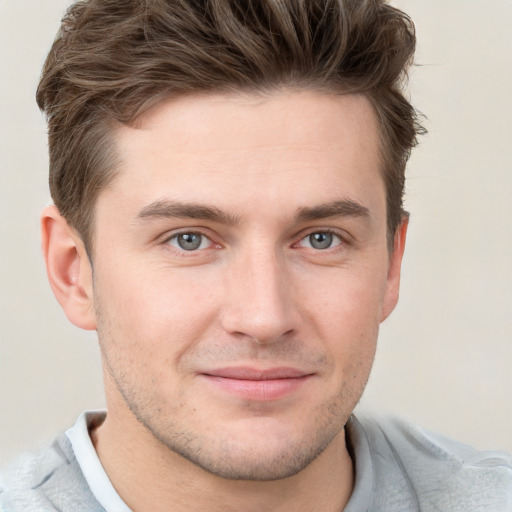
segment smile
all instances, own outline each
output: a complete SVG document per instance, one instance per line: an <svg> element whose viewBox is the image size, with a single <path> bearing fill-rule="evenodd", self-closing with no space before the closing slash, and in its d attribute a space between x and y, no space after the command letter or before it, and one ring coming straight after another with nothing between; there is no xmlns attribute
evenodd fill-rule
<svg viewBox="0 0 512 512"><path fill-rule="evenodd" d="M259 401L269 401L282 399L295 393L313 376L313 374L292 368L277 368L262 370L244 367L229 367L206 372L201 374L210 384L224 391L238 396L243 399Z"/></svg>

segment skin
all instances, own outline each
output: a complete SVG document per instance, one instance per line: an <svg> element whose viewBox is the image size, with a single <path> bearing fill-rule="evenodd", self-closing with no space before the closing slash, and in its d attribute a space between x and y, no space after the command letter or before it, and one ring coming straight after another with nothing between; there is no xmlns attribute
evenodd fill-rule
<svg viewBox="0 0 512 512"><path fill-rule="evenodd" d="M151 109L132 127L118 127L115 141L122 161L120 175L99 195L95 209L93 271L79 236L51 206L43 214L43 247L52 288L72 323L86 329L97 329L103 359L108 413L105 423L91 434L99 457L119 494L133 510L340 511L348 501L353 485L352 463L345 444L344 426L365 388L373 361L379 326L396 305L407 223L397 230L393 252L387 247L385 190L380 172L378 132L374 112L364 96L337 96L305 91L248 95L208 95L173 99ZM189 240L201 244L194 251L181 248Z"/></svg>

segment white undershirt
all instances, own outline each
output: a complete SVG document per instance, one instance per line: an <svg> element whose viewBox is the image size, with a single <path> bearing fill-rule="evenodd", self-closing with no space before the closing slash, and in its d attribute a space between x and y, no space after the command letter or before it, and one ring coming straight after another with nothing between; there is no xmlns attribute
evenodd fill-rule
<svg viewBox="0 0 512 512"><path fill-rule="evenodd" d="M88 411L81 414L73 427L66 431L66 435L70 441L78 463L89 486L93 494L97 500L107 512L132 512L116 492L100 461L90 438L87 423L87 417L101 412L99 411Z"/></svg>

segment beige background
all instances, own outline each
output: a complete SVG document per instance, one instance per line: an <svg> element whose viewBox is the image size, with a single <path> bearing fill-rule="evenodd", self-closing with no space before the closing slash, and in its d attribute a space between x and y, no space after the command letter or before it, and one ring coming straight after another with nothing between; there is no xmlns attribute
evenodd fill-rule
<svg viewBox="0 0 512 512"><path fill-rule="evenodd" d="M512 0L403 0L394 2L416 19L419 40L418 63L411 76L412 101L428 116L429 133L412 158L408 172L407 205L412 214L403 278L401 302L393 317L383 326L375 367L362 406L401 413L419 423L482 448L501 448L512 452L512 340L510 319L512 311L512 78ZM55 434L70 425L81 410L103 405L99 360L94 333L82 333L68 323L49 290L39 254L38 213L49 200L46 183L47 166L45 126L33 99L39 72L68 0L0 0L0 427L0 468L5 467L19 452L35 448L50 441Z"/></svg>

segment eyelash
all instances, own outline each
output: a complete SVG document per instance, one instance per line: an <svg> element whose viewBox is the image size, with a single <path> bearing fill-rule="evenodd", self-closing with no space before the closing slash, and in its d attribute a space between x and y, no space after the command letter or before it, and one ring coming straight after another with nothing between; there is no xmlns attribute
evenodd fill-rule
<svg viewBox="0 0 512 512"><path fill-rule="evenodd" d="M216 244L211 238L211 237L199 231L189 230L185 230L173 234L169 236L163 241L163 245L164 245L171 250L176 254L182 257L192 257L196 255L200 252L205 250L211 248L212 245L221 248L220 244ZM201 246L205 238L209 243L210 247L200 249L188 250L181 248L172 246L171 241L175 240L184 235L196 235L202 237Z"/></svg>
<svg viewBox="0 0 512 512"><path fill-rule="evenodd" d="M187 230L183 230L165 238L163 244L170 250L171 250L180 257L193 257L204 251L213 247L218 249L222 247L220 244L214 242L211 237L201 231ZM290 246L293 248L302 246L300 244L313 234L323 234L332 235L338 239L338 243L324 249L316 249L312 247L304 247L307 249L320 253L324 252L327 253L340 246L345 246L349 244L346 237L341 234L336 230L328 228L313 229L301 234L299 240L295 242ZM171 245L171 241L183 235L197 235L202 237L201 245L205 239L209 241L209 247L188 250Z"/></svg>
<svg viewBox="0 0 512 512"><path fill-rule="evenodd" d="M321 234L332 235L337 238L339 242L332 246L324 249L320 249L310 248L312 249L321 252L327 251L341 245L346 245L348 240L344 237L337 231L332 229L327 228L325 229L318 229L309 231L306 235L302 236L299 241L294 244L294 246L299 244L315 234Z"/></svg>

